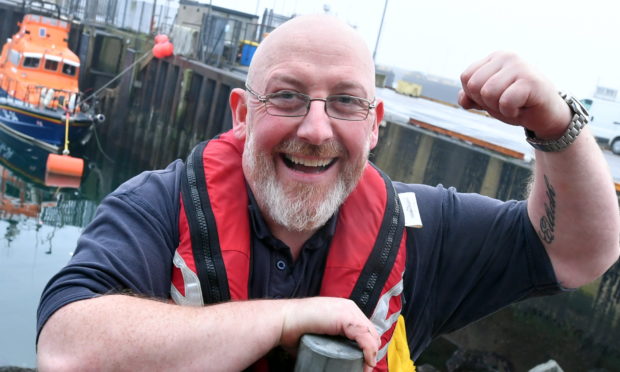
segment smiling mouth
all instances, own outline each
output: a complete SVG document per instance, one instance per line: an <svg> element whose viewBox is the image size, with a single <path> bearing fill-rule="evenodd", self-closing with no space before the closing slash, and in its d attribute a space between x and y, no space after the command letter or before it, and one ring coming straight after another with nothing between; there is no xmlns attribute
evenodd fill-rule
<svg viewBox="0 0 620 372"><path fill-rule="evenodd" d="M281 154L281 157L285 165L289 168L298 171L306 173L319 173L324 171L331 167L338 159L337 157L333 158L313 159L300 158L290 154Z"/></svg>

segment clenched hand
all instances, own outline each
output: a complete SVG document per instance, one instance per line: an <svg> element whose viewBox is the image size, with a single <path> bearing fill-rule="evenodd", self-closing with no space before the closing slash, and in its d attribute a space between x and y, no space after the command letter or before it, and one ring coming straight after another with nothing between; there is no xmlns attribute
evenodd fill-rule
<svg viewBox="0 0 620 372"><path fill-rule="evenodd" d="M459 104L466 109L474 108L484 110L497 119L509 124L522 126L534 132L538 138L551 139L560 137L566 129L571 119L571 114L568 106L558 94L553 84L536 71L515 54L508 52L495 52L467 68L461 75L462 89L459 93Z"/></svg>

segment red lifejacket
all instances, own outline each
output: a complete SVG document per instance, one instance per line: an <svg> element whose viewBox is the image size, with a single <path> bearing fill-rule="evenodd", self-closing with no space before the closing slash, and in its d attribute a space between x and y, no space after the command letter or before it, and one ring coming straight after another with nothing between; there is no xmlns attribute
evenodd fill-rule
<svg viewBox="0 0 620 372"><path fill-rule="evenodd" d="M230 300L248 300L250 261L250 218L248 214L248 196L241 164L243 145L230 131L214 139L198 145L188 157L182 186L179 225L179 243L173 261L171 296L177 304L198 306ZM368 164L358 185L345 201L339 210L335 234L330 245L320 292L321 296L351 298L374 323L382 339L377 370L387 370L386 352L402 307L401 296L406 253L404 220L397 194L388 178L373 166Z"/></svg>

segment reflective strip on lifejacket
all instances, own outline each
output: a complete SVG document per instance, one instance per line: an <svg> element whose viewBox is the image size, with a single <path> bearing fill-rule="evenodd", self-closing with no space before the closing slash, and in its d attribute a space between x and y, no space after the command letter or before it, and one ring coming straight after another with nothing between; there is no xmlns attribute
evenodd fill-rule
<svg viewBox="0 0 620 372"><path fill-rule="evenodd" d="M400 313L400 309L388 317L390 300L394 297L399 296L403 290L403 280L401 279L397 284L381 296L376 306L373 314L370 320L375 326L379 334L382 335L393 327L393 326L398 320ZM377 360L378 361L384 358L388 350L389 342L385 346L378 351Z"/></svg>
<svg viewBox="0 0 620 372"><path fill-rule="evenodd" d="M185 261L176 250L173 260L173 265L180 269L183 279L185 295L182 295L172 283L171 286L171 297L178 305L189 306L204 306L200 281L198 277L187 265Z"/></svg>

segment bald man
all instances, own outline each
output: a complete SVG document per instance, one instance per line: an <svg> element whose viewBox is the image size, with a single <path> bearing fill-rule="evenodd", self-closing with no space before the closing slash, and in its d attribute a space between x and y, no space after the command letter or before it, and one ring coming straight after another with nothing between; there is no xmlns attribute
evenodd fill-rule
<svg viewBox="0 0 620 372"><path fill-rule="evenodd" d="M144 173L125 183L103 201L93 222L84 232L69 265L50 281L42 296L38 317L38 361L40 370L242 370L251 366L276 370L290 367L300 336L306 333L342 335L356 342L363 351L366 369L387 370L398 362L407 369L434 337L459 328L522 298L578 287L600 276L619 256L620 219L614 187L599 149L584 124L588 116L571 97L559 95L553 85L511 53L495 53L469 67L462 75L463 89L458 100L464 108L478 108L507 123L524 127L536 153L535 179L528 200L504 202L444 188L394 182L367 161L369 151L376 145L385 103L375 97L373 60L359 35L345 24L329 16L302 16L277 28L258 48L250 66L245 89L234 89L230 95L234 129L194 148L186 162L176 161L164 170ZM410 212L422 219L424 227L416 230L403 220ZM405 207L416 194L419 212Z"/></svg>

